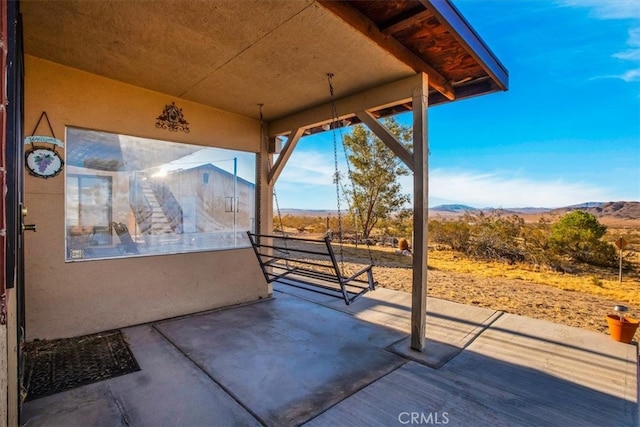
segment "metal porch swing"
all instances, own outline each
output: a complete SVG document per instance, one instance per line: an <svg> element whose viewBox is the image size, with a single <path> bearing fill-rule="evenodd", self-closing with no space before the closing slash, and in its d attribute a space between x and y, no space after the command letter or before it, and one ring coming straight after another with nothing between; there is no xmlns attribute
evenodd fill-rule
<svg viewBox="0 0 640 427"><path fill-rule="evenodd" d="M364 294L375 289L376 285L373 274L373 260L368 240L366 244L370 263L357 271L346 271L344 263L342 216L340 204L340 176L338 168L337 142L334 128L341 129L337 113L332 80L333 74L327 74L331 99L334 159L338 217L339 239L338 244L339 249L337 257L332 245L330 236L326 234L322 240L287 236L284 230L281 213L275 188L273 193L278 217L280 233L270 235L247 232L250 241L260 265L262 271L268 283L278 283L341 299L348 305ZM352 187L351 170L347 159L348 173ZM260 116L262 138L263 117L261 105Z"/></svg>

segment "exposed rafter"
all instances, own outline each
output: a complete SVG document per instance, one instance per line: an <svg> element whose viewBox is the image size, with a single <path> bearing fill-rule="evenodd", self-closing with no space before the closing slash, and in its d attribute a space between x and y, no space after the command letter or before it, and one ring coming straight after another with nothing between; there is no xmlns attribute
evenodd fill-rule
<svg viewBox="0 0 640 427"><path fill-rule="evenodd" d="M421 81L421 73L406 78L367 90L342 98L338 98L335 102L339 120L348 119L354 116L356 112L363 111L375 112L395 106L409 104L412 98L412 91ZM300 128L308 129L330 123L336 118L332 116L331 103L327 102L292 115L271 121L269 125L269 136L271 137L288 134L294 130Z"/></svg>
<svg viewBox="0 0 640 427"><path fill-rule="evenodd" d="M396 33L411 27L420 23L434 16L432 12L428 10L425 10L407 18L381 29L381 32L386 35L392 35Z"/></svg>
<svg viewBox="0 0 640 427"><path fill-rule="evenodd" d="M456 97L454 88L444 76L393 37L385 34L379 29L375 23L352 7L345 1L318 0L320 4L338 16L354 28L364 34L381 47L412 68L417 72L423 72L429 76L429 84L448 99L453 101Z"/></svg>
<svg viewBox="0 0 640 427"><path fill-rule="evenodd" d="M278 157L276 162L273 166L269 172L268 177L268 185L274 185L296 146L301 137L304 133L304 128L298 128L289 134L288 140L283 149Z"/></svg>
<svg viewBox="0 0 640 427"><path fill-rule="evenodd" d="M381 123L370 113L365 111L363 111L356 114L359 119L379 138L384 142L386 146L394 152L413 173L414 164L413 154Z"/></svg>
<svg viewBox="0 0 640 427"><path fill-rule="evenodd" d="M500 90L506 90L508 86L508 72L476 32L471 28L467 22L451 2L428 0L419 0L424 7L431 11L441 24L447 28L452 36L459 41L492 78L495 86L499 87Z"/></svg>

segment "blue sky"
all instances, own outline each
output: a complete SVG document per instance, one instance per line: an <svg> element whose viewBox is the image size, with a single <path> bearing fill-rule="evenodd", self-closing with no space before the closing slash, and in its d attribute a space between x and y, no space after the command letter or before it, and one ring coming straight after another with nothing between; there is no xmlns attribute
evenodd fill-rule
<svg viewBox="0 0 640 427"><path fill-rule="evenodd" d="M509 91L429 108L429 190L431 206L447 203L461 203L476 207L558 207L592 201L640 200L640 0L453 0L456 6L511 73ZM302 138L275 186L281 208L319 209L336 209L336 190L332 183L333 165L332 134L326 133ZM411 176L402 180L405 193L412 193ZM400 115L398 121L410 124L410 115Z"/></svg>

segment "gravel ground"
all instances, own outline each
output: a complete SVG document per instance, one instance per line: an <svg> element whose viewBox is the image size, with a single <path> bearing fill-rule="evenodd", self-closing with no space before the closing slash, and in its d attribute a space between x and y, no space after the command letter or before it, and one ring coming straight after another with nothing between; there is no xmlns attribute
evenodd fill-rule
<svg viewBox="0 0 640 427"><path fill-rule="evenodd" d="M598 296L563 290L553 287L520 280L478 277L472 274L445 272L430 269L428 273L428 295L434 297L465 304L488 308L539 319L609 334L605 317L617 303ZM380 287L411 292L411 283L412 273L410 269L404 268L374 267L374 275ZM640 315L640 307L629 306L630 312L636 316Z"/></svg>
<svg viewBox="0 0 640 427"><path fill-rule="evenodd" d="M608 334L606 315L613 312L613 308L618 302L595 295L559 289L551 286L515 279L481 277L473 274L442 271L430 268L428 274L428 296L439 298L464 304L487 308ZM373 272L375 279L381 287L411 292L412 270L406 266L406 260L396 261L389 259L381 261L377 258ZM350 252L343 257L343 274L347 275L360 269L368 260L360 253ZM640 306L629 306L630 314L636 318L640 317ZM308 244L295 244L290 245L308 249Z"/></svg>

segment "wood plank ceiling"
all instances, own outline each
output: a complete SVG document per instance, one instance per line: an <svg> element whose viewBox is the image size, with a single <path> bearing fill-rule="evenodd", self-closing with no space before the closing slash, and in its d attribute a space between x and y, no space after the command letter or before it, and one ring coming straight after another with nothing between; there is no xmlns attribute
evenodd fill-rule
<svg viewBox="0 0 640 427"><path fill-rule="evenodd" d="M391 2L383 1L357 0L340 1L330 0L318 0L322 5L342 18L356 29L364 34L418 72L423 72L429 74L429 83L433 90L430 96L429 105L435 105L445 102L508 89L508 72L461 15L449 0L400 0ZM410 105L395 107L393 113ZM473 51L474 46L483 52ZM483 56L489 60L484 63ZM448 21L447 17L456 18Z"/></svg>

